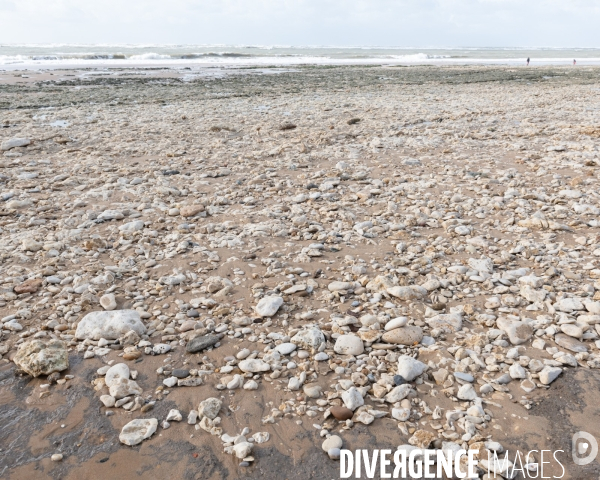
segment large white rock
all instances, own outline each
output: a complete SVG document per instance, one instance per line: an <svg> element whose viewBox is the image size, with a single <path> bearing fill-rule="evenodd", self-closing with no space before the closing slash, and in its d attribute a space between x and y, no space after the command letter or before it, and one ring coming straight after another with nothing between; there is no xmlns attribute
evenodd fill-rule
<svg viewBox="0 0 600 480"><path fill-rule="evenodd" d="M421 328L417 326L406 326L401 328L397 328L386 332L382 337L382 341L393 344L410 345L418 344L423 339L423 333Z"/></svg>
<svg viewBox="0 0 600 480"><path fill-rule="evenodd" d="M572 298L563 298L553 305L555 309L566 313L570 313L574 311L579 311L584 309L583 305L579 298L574 297Z"/></svg>
<svg viewBox="0 0 600 480"><path fill-rule="evenodd" d="M409 381L413 380L420 375L427 369L427 365L409 356L403 355L398 360L398 374L402 376L405 380Z"/></svg>
<svg viewBox="0 0 600 480"><path fill-rule="evenodd" d="M518 283L523 286L527 285L533 288L541 288L544 284L544 279L540 277L536 277L534 274L530 274L532 275L523 276L518 279Z"/></svg>
<svg viewBox="0 0 600 480"><path fill-rule="evenodd" d="M279 296L266 296L260 300L255 308L257 314L262 317L269 317L273 316L284 303L283 298Z"/></svg>
<svg viewBox="0 0 600 480"><path fill-rule="evenodd" d="M529 340L533 334L533 327L527 322L519 321L515 321L505 318L499 318L497 321L497 327L505 332L513 345L519 345Z"/></svg>
<svg viewBox="0 0 600 480"><path fill-rule="evenodd" d="M414 286L395 286L387 289L387 293L401 300L407 301L414 300L418 300L424 298L428 293L427 289L421 286L412 285Z"/></svg>
<svg viewBox="0 0 600 480"><path fill-rule="evenodd" d="M346 391L342 395L342 399L344 403L347 408L353 411L365 404L364 403L364 400L362 395L356 387L352 387Z"/></svg>
<svg viewBox="0 0 600 480"><path fill-rule="evenodd" d="M50 340L46 342L41 340L35 339L21 344L14 358L15 364L23 371L34 377L41 375L48 375L55 372L59 372L68 369L69 365L68 354L65 343L59 340Z"/></svg>
<svg viewBox="0 0 600 480"><path fill-rule="evenodd" d="M143 230L144 226L144 221L140 220L134 220L136 221L129 222L124 224L119 227L119 230L124 233L132 233L134 232Z"/></svg>
<svg viewBox="0 0 600 480"><path fill-rule="evenodd" d="M251 455L253 447L253 444L248 442L242 442L235 444L233 447L233 451L235 455L238 459L243 459Z"/></svg>
<svg viewBox="0 0 600 480"><path fill-rule="evenodd" d="M283 343L276 346L275 349L278 352L283 355L288 355L293 352L297 348L296 344L289 342L285 343Z"/></svg>
<svg viewBox="0 0 600 480"><path fill-rule="evenodd" d="M105 378L105 383L109 388L115 384L120 380L118 379L124 379L128 380L130 377L130 370L128 366L124 363L120 363L114 365L110 367L106 373Z"/></svg>
<svg viewBox="0 0 600 480"><path fill-rule="evenodd" d="M7 151L13 148L27 146L31 143L30 139L26 138L13 138L2 142L0 149L0 150L5 151Z"/></svg>
<svg viewBox="0 0 600 480"><path fill-rule="evenodd" d="M543 302L545 299L547 294L546 290L540 289L536 289L528 285L522 285L520 289L520 295L530 302L536 303Z"/></svg>
<svg viewBox="0 0 600 480"><path fill-rule="evenodd" d="M462 315L459 313L453 313L451 314L439 314L432 317L426 320L427 324L433 329L434 328L442 329L448 333L459 332L462 328Z"/></svg>
<svg viewBox="0 0 600 480"><path fill-rule="evenodd" d="M76 338L81 340L85 339L98 340L102 338L109 340L115 340L132 330L140 336L146 333L146 328L141 321L139 313L134 310L116 310L114 311L98 311L88 313L78 324L75 334Z"/></svg>
<svg viewBox="0 0 600 480"><path fill-rule="evenodd" d="M124 218L124 214L120 211L116 210L106 210L104 211L98 215L98 220L120 220Z"/></svg>
<svg viewBox="0 0 600 480"><path fill-rule="evenodd" d="M600 314L600 302L596 302L590 301L589 300L584 302L585 307L589 313L596 314L596 315Z"/></svg>
<svg viewBox="0 0 600 480"><path fill-rule="evenodd" d="M523 379L527 378L527 374L524 368L518 363L513 363L509 369L509 373L512 379Z"/></svg>
<svg viewBox="0 0 600 480"><path fill-rule="evenodd" d="M339 354L346 355L361 355L364 351L364 345L362 340L358 336L349 334L350 335L342 335L337 338L334 348L334 351Z"/></svg>
<svg viewBox="0 0 600 480"><path fill-rule="evenodd" d="M269 371L271 367L269 364L259 359L248 359L240 362L238 366L244 372L257 373Z"/></svg>
<svg viewBox="0 0 600 480"><path fill-rule="evenodd" d="M214 397L210 397L200 402L198 410L198 414L199 418L206 417L211 420L213 420L217 417L222 405L222 401Z"/></svg>
<svg viewBox="0 0 600 480"><path fill-rule="evenodd" d="M342 291L345 290L349 290L355 288L355 284L353 282L349 282L333 281L328 286L328 290L332 292Z"/></svg>
<svg viewBox="0 0 600 480"><path fill-rule="evenodd" d="M545 366L542 371L539 372L539 379L542 384L548 385L554 381L562 373L562 369L558 367Z"/></svg>
<svg viewBox="0 0 600 480"><path fill-rule="evenodd" d="M125 425L122 430L119 436L121 443L131 446L137 445L146 439L150 437L156 432L158 424L158 420L153 418L151 419L135 419Z"/></svg>
<svg viewBox="0 0 600 480"><path fill-rule="evenodd" d="M458 389L457 396L460 400L466 400L470 401L475 399L476 397L477 399L477 394L472 384L468 383L463 385Z"/></svg>
<svg viewBox="0 0 600 480"><path fill-rule="evenodd" d="M144 392L139 385L133 380L122 378L118 378L109 389L110 395L117 399L123 398L132 395L140 395Z"/></svg>
<svg viewBox="0 0 600 480"><path fill-rule="evenodd" d="M408 384L403 384L393 388L384 398L386 402L393 404L398 402L402 400L408 396L411 390L411 386Z"/></svg>
<svg viewBox="0 0 600 480"><path fill-rule="evenodd" d="M494 266L492 261L489 257L484 257L480 259L476 259L472 258L468 260L469 266L480 273L485 273L489 274L493 273Z"/></svg>
<svg viewBox="0 0 600 480"><path fill-rule="evenodd" d="M325 343L325 338L321 330L316 327L309 327L297 333L290 341L314 353L318 351L320 346Z"/></svg>

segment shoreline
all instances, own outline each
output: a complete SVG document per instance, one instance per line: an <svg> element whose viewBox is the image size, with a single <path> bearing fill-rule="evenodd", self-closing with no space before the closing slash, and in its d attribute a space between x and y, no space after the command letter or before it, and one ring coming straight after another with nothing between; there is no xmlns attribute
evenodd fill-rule
<svg viewBox="0 0 600 480"><path fill-rule="evenodd" d="M485 66L514 67L522 66L527 68L572 66L572 59L533 59L529 66L525 65L525 58L521 59L444 59L416 60L412 61L387 59L362 59L350 60L324 59L304 60L306 59L279 61L272 59L250 62L225 60L221 62L203 62L196 60L185 61L181 60L163 61L165 60L132 62L125 60L87 60L79 62L65 63L39 62L0 64L0 71L77 69L82 68L91 69L118 68L186 68L202 69L213 68L284 68L318 66L380 66L384 67L401 66L407 66L416 67L420 66L455 67ZM600 59L584 59L577 59L577 65L573 68L582 67L595 67L600 66Z"/></svg>

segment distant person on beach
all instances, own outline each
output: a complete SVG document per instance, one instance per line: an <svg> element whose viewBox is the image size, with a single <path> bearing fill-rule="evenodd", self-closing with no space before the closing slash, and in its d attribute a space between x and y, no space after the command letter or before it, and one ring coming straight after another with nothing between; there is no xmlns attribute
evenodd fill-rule
<svg viewBox="0 0 600 480"><path fill-rule="evenodd" d="M575 67L576 63L576 59L573 60L573 64Z"/></svg>
<svg viewBox="0 0 600 480"><path fill-rule="evenodd" d="M527 66L529 66L530 60L529 56L527 59Z"/></svg>

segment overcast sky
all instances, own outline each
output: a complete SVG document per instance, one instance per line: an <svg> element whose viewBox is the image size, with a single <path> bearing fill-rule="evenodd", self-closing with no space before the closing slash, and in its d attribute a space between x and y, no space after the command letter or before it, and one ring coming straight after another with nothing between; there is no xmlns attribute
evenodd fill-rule
<svg viewBox="0 0 600 480"><path fill-rule="evenodd" d="M303 45L486 46L515 46L600 47L600 0L0 0L0 43L149 43Z"/></svg>

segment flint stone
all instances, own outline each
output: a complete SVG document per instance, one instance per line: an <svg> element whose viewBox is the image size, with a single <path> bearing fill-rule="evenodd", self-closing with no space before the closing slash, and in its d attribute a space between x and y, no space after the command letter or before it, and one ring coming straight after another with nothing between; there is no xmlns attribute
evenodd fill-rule
<svg viewBox="0 0 600 480"><path fill-rule="evenodd" d="M435 328L442 329L447 332L451 333L460 331L462 328L462 315L459 313L455 313L451 314L442 314L436 315L426 320L427 324L433 329Z"/></svg>
<svg viewBox="0 0 600 480"><path fill-rule="evenodd" d="M85 339L98 340L102 338L109 340L115 340L133 330L136 334L140 336L146 333L146 328L141 321L139 313L134 310L117 310L113 311L98 311L88 313L79 323L75 333L75 337L81 340Z"/></svg>
<svg viewBox="0 0 600 480"><path fill-rule="evenodd" d="M153 418L154 419L137 419L133 420L124 426L119 436L119 440L126 445L133 446L152 436L156 432L158 424L158 420Z"/></svg>
<svg viewBox="0 0 600 480"><path fill-rule="evenodd" d="M412 445L421 449L427 449L433 440L434 442L436 435L431 432L424 430L416 430L413 436L407 441Z"/></svg>
<svg viewBox="0 0 600 480"><path fill-rule="evenodd" d="M533 336L533 328L529 323L520 321L513 321L503 318L499 318L497 321L498 328L504 331L513 345L519 345L528 341Z"/></svg>
<svg viewBox="0 0 600 480"><path fill-rule="evenodd" d="M115 384L118 383L119 379L124 379L128 380L130 377L130 370L128 366L124 363L120 363L112 366L108 369L105 375L105 384L109 388Z"/></svg>
<svg viewBox="0 0 600 480"><path fill-rule="evenodd" d="M387 343L405 345L414 345L419 343L423 337L423 332L421 328L417 326L405 326L405 327L393 329L388 331L382 336L382 340Z"/></svg>
<svg viewBox="0 0 600 480"><path fill-rule="evenodd" d="M249 359L241 361L237 366L244 372L257 373L269 371L271 367L269 364L259 359Z"/></svg>
<svg viewBox="0 0 600 480"><path fill-rule="evenodd" d="M559 311L567 313L572 313L570 312L584 310L584 306L580 300L576 298L564 298L554 304L554 308Z"/></svg>
<svg viewBox="0 0 600 480"><path fill-rule="evenodd" d="M568 336L580 339L583 335L583 331L582 328L574 324L562 324L564 325L560 325L560 328L564 334L568 335Z"/></svg>
<svg viewBox="0 0 600 480"><path fill-rule="evenodd" d="M14 358L14 362L21 370L34 377L51 374L55 372L60 372L69 368L68 352L65 343L59 340L42 341L35 339L21 344Z"/></svg>
<svg viewBox="0 0 600 480"><path fill-rule="evenodd" d="M468 383L466 383L460 387L457 393L457 398L461 399L462 400L466 400L471 401L477 398L477 394L472 384Z"/></svg>
<svg viewBox="0 0 600 480"><path fill-rule="evenodd" d="M100 398L100 400L103 404L105 407L109 408L114 407L116 399L110 395L102 395Z"/></svg>
<svg viewBox="0 0 600 480"><path fill-rule="evenodd" d="M334 281L328 285L328 290L332 292L354 289L356 285L352 282L346 282Z"/></svg>
<svg viewBox="0 0 600 480"><path fill-rule="evenodd" d="M192 217L204 211L205 209L204 205L188 205L190 206L185 206L181 207L180 211L180 215L187 218L188 217Z"/></svg>
<svg viewBox="0 0 600 480"><path fill-rule="evenodd" d="M122 225L119 228L120 231L126 233L132 233L134 232L143 230L144 226L144 221L140 220L136 220L136 221L129 222Z"/></svg>
<svg viewBox="0 0 600 480"><path fill-rule="evenodd" d="M362 340L358 336L349 334L350 335L342 335L337 338L334 348L335 352L342 355L361 355L364 351L364 345Z"/></svg>
<svg viewBox="0 0 600 480"><path fill-rule="evenodd" d="M480 273L485 273L489 274L493 273L494 266L492 261L490 258L484 257L485 258L477 259L472 258L468 260L469 266Z"/></svg>
<svg viewBox="0 0 600 480"><path fill-rule="evenodd" d="M292 343L284 343L277 345L275 348L276 351L283 355L288 355L293 352L297 348L296 344Z"/></svg>
<svg viewBox="0 0 600 480"><path fill-rule="evenodd" d="M249 456L252 452L253 444L248 442L241 442L239 443L238 443L233 446L233 450L235 454L238 459L243 459Z"/></svg>
<svg viewBox="0 0 600 480"><path fill-rule="evenodd" d="M322 393L322 387L319 385L315 383L311 383L303 386L303 390L304 394L311 398L315 399L320 397Z"/></svg>
<svg viewBox="0 0 600 480"><path fill-rule="evenodd" d="M315 327L309 327L309 328L302 330L295 335L290 341L298 345L299 345L314 354L318 351L320 346L325 343L325 338L321 330Z"/></svg>
<svg viewBox="0 0 600 480"><path fill-rule="evenodd" d="M195 353L203 350L214 345L219 342L220 338L214 335L205 335L203 336L198 336L193 338L187 343L186 348L187 353Z"/></svg>
<svg viewBox="0 0 600 480"><path fill-rule="evenodd" d="M398 360L398 374L408 381L412 381L413 380L420 375L427 369L427 365L409 356L403 355Z"/></svg>
<svg viewBox="0 0 600 480"><path fill-rule="evenodd" d="M335 448L340 449L341 449L343 443L342 439L339 436L335 435L330 436L330 437L323 441L322 445L322 449L326 452L330 452L328 451Z"/></svg>
<svg viewBox="0 0 600 480"><path fill-rule="evenodd" d="M387 289L387 293L392 296L404 301L417 300L423 299L428 293L427 289L420 286L395 286Z"/></svg>
<svg viewBox="0 0 600 480"><path fill-rule="evenodd" d="M330 412L333 417L338 420L343 421L350 419L353 417L353 411L348 408L341 406L334 406L330 408Z"/></svg>
<svg viewBox="0 0 600 480"><path fill-rule="evenodd" d="M345 391L342 395L342 399L344 403L347 408L353 411L365 404L363 397L359 391L356 387L352 387Z"/></svg>
<svg viewBox="0 0 600 480"><path fill-rule="evenodd" d="M558 333L560 334L555 335L554 340L558 345L568 350L578 353L583 353L588 351L588 347L583 343L574 338L563 333Z"/></svg>
<svg viewBox="0 0 600 480"><path fill-rule="evenodd" d="M35 293L43 283L43 280L39 278L35 278L33 279L29 279L19 285L14 287L14 292L18 294L29 293Z"/></svg>
<svg viewBox="0 0 600 480"><path fill-rule="evenodd" d="M539 372L539 379L542 384L548 385L554 381L562 373L562 369L558 367L545 366L542 371Z"/></svg>
<svg viewBox="0 0 600 480"><path fill-rule="evenodd" d="M391 320L385 324L384 329L385 331L389 331L397 329L405 326L408 322L408 318L406 317L398 317Z"/></svg>
<svg viewBox="0 0 600 480"><path fill-rule="evenodd" d="M402 400L408 396L411 390L411 386L408 384L403 384L393 388L384 398L386 402L393 404L398 402Z"/></svg>
<svg viewBox="0 0 600 480"><path fill-rule="evenodd" d="M525 369L519 364L517 363L513 363L509 369L509 373L512 379L525 379L527 376Z"/></svg>
<svg viewBox="0 0 600 480"><path fill-rule="evenodd" d="M8 151L12 149L12 148L28 146L31 142L31 140L27 138L12 138L1 143L0 149L3 151Z"/></svg>
<svg viewBox="0 0 600 480"><path fill-rule="evenodd" d="M200 402L198 410L198 414L199 418L206 417L211 420L213 420L217 417L222 405L222 401L214 397L210 397Z"/></svg>
<svg viewBox="0 0 600 480"><path fill-rule="evenodd" d="M118 378L109 389L109 394L116 399L120 399L126 397L130 395L140 395L144 392L139 385L135 381L128 379L122 378Z"/></svg>
<svg viewBox="0 0 600 480"><path fill-rule="evenodd" d="M114 294L111 293L103 295L100 299L100 305L105 309L103 310L111 311L116 309L117 308L117 304L116 299Z"/></svg>
<svg viewBox="0 0 600 480"><path fill-rule="evenodd" d="M277 310L284 304L283 298L279 296L267 296L260 300L255 308L257 314L262 317L270 317L276 314Z"/></svg>

